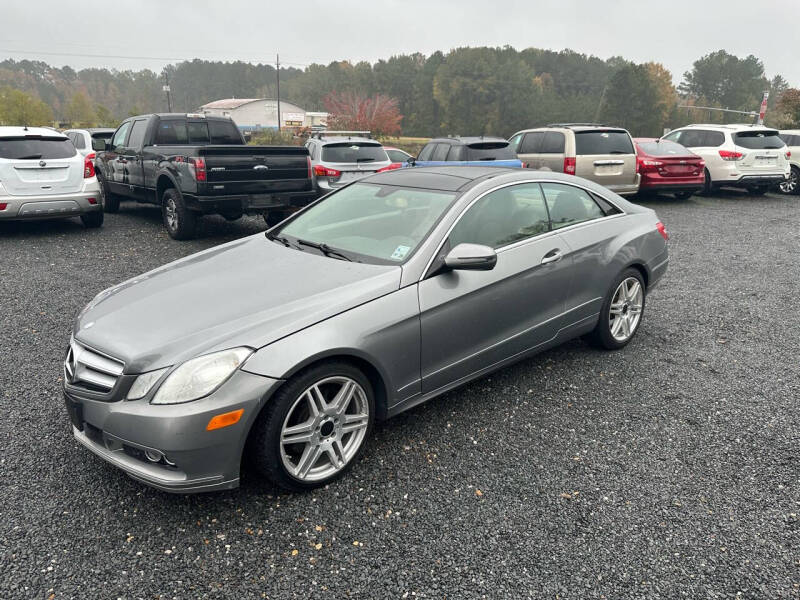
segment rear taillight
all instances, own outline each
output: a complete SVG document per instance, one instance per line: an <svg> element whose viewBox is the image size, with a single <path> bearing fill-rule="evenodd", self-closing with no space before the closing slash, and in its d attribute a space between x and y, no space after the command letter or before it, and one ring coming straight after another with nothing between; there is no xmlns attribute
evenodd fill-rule
<svg viewBox="0 0 800 600"><path fill-rule="evenodd" d="M322 165L315 165L313 169L315 175L325 177L339 177L342 173L338 170L329 168Z"/></svg>
<svg viewBox="0 0 800 600"><path fill-rule="evenodd" d="M565 157L563 165L563 173L568 174L575 175L576 171L576 157Z"/></svg>
<svg viewBox="0 0 800 600"><path fill-rule="evenodd" d="M377 172L383 172L402 168L402 163L391 163L391 164L378 170Z"/></svg>
<svg viewBox="0 0 800 600"><path fill-rule="evenodd" d="M0 211L2 211L6 210L7 206L8 206L7 203L0 203Z"/></svg>
<svg viewBox="0 0 800 600"><path fill-rule="evenodd" d="M719 154L722 159L726 161L738 161L743 158L743 154L740 152L724 150L719 150Z"/></svg>
<svg viewBox="0 0 800 600"><path fill-rule="evenodd" d="M527 169L529 165L528 164L523 162L521 166L521 168L526 169Z"/></svg>
<svg viewBox="0 0 800 600"><path fill-rule="evenodd" d="M92 159L94 155L89 156L85 157L84 168L84 178L90 178L95 176L95 169L93 164Z"/></svg>
<svg viewBox="0 0 800 600"><path fill-rule="evenodd" d="M190 169L193 173L195 180L199 182L203 182L207 181L206 164L204 158L198 158L190 157L188 161Z"/></svg>
<svg viewBox="0 0 800 600"><path fill-rule="evenodd" d="M669 236L665 226L662 222L658 222L656 226L656 228L661 235L664 239L665 241L669 241Z"/></svg>
<svg viewBox="0 0 800 600"><path fill-rule="evenodd" d="M639 173L658 171L658 169L665 164L661 161L646 159L639 158L637 161L637 165Z"/></svg>
<svg viewBox="0 0 800 600"><path fill-rule="evenodd" d="M94 205L98 204L97 203L97 199L95 198L89 197L88 200L89 204Z"/></svg>
<svg viewBox="0 0 800 600"><path fill-rule="evenodd" d="M785 156L785 157L787 160L791 158L791 151L786 151Z"/></svg>

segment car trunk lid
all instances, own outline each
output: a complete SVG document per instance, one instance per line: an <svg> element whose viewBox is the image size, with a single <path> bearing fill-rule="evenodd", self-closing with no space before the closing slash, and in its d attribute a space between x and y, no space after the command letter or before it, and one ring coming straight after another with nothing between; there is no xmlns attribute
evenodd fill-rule
<svg viewBox="0 0 800 600"><path fill-rule="evenodd" d="M588 131L575 131L576 157L576 175L593 180L605 186L626 185L636 184L636 156L630 136L625 130L597 130L593 129Z"/></svg>
<svg viewBox="0 0 800 600"><path fill-rule="evenodd" d="M198 155L204 159L207 177L206 182L207 194L263 193L281 191L304 191L310 189L309 159L307 150L303 147L240 146L207 146L199 148Z"/></svg>
<svg viewBox="0 0 800 600"><path fill-rule="evenodd" d="M780 138L776 130L755 130L738 132L732 137L737 151L743 156L737 165L740 171L757 173L772 172L784 172L787 161L785 154L787 150L784 143Z"/></svg>

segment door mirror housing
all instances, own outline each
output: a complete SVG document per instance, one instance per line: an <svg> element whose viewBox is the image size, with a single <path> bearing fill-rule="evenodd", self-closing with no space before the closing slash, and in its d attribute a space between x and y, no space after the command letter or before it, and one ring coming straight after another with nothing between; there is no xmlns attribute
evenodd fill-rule
<svg viewBox="0 0 800 600"><path fill-rule="evenodd" d="M497 255L494 249L488 246L468 243L462 243L453 248L446 256L444 260L445 266L452 270L492 270L495 266L497 262Z"/></svg>
<svg viewBox="0 0 800 600"><path fill-rule="evenodd" d="M96 151L105 151L110 143L110 141L103 138L92 138L92 149Z"/></svg>
<svg viewBox="0 0 800 600"><path fill-rule="evenodd" d="M416 158L412 156L411 156L407 158L406 163L408 166L412 167L414 166L416 162Z"/></svg>

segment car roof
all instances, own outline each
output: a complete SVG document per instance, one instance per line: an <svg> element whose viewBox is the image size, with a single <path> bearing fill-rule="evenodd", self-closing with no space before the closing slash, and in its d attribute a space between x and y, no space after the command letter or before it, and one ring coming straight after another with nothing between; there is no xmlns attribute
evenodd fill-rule
<svg viewBox="0 0 800 600"><path fill-rule="evenodd" d="M435 167L412 167L392 170L376 174L361 180L365 182L444 191L463 191L486 179L507 173L520 171L520 169L497 167L467 166L439 166Z"/></svg>
<svg viewBox="0 0 800 600"><path fill-rule="evenodd" d="M681 127L675 129L689 129L694 128L715 129L719 129L728 131L749 130L778 131L774 128L755 124L691 124Z"/></svg>
<svg viewBox="0 0 800 600"><path fill-rule="evenodd" d="M53 129L42 127L5 126L0 126L0 137L33 137L37 136L55 138L63 138L68 139L65 135Z"/></svg>
<svg viewBox="0 0 800 600"><path fill-rule="evenodd" d="M340 143L347 142L355 142L362 143L366 142L372 145L380 146L381 144L377 140L370 138L354 136L350 137L346 136L334 136L330 137L326 137L319 140L324 145Z"/></svg>
<svg viewBox="0 0 800 600"><path fill-rule="evenodd" d="M610 125L579 123L555 123L544 126L526 129L518 131L514 135L522 133L527 133L540 131L561 130L568 130L576 132L593 131L602 131L627 132L626 128Z"/></svg>
<svg viewBox="0 0 800 600"><path fill-rule="evenodd" d="M493 136L456 136L452 137L432 138L429 143L433 143L446 142L467 145L484 142L508 142L505 138Z"/></svg>

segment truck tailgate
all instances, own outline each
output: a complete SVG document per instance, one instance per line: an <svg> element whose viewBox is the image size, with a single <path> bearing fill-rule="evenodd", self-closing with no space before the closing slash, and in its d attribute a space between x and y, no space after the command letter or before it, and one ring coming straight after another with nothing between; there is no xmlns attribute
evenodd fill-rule
<svg viewBox="0 0 800 600"><path fill-rule="evenodd" d="M308 154L306 147L240 146L206 146L198 148L198 155L205 160L207 176L206 193L212 195L247 194L259 194L311 190L311 179Z"/></svg>

